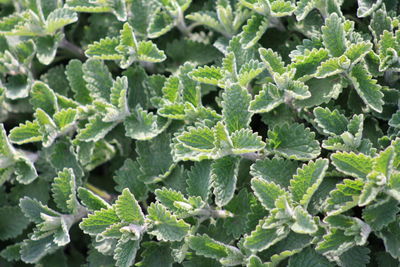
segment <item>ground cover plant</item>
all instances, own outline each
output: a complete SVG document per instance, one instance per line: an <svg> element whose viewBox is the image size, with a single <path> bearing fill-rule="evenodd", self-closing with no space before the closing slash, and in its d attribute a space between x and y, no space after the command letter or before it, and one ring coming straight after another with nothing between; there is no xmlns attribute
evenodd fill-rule
<svg viewBox="0 0 400 267"><path fill-rule="evenodd" d="M400 33L397 0L215 0L0 0L0 266L182 266L186 267L237 266L261 267L274 266L306 267L311 266L398 266L400 257L400 81Z"/></svg>

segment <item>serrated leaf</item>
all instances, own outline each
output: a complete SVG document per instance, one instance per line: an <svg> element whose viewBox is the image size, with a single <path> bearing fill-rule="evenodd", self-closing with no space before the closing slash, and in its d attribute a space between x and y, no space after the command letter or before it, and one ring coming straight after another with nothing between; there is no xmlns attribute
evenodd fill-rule
<svg viewBox="0 0 400 267"><path fill-rule="evenodd" d="M211 166L211 174L212 184L214 189L213 192L215 196L215 202L217 206L221 207L227 204L231 200L234 195L234 191L235 191L238 172L239 163L239 159L237 157L229 156L225 156L225 157L215 160Z"/></svg>
<svg viewBox="0 0 400 267"><path fill-rule="evenodd" d="M339 255L342 253L355 245L354 237L350 235L345 235L345 231L336 228L332 228L327 234L323 236L323 240L317 244L316 251L323 254L331 252L331 251L336 254Z"/></svg>
<svg viewBox="0 0 400 267"><path fill-rule="evenodd" d="M203 152L211 152L215 149L214 142L215 142L213 130L205 126L204 127L194 128L189 129L189 131L184 132L180 135L177 138L178 141L182 143L185 147L195 150Z"/></svg>
<svg viewBox="0 0 400 267"><path fill-rule="evenodd" d="M77 110L72 108L67 108L69 109L63 109L55 114L54 113L53 119L54 117L54 121L59 129L62 131L66 130L73 126L75 123L78 117L78 112Z"/></svg>
<svg viewBox="0 0 400 267"><path fill-rule="evenodd" d="M351 44L347 49L344 54L352 63L354 65L356 64L366 56L366 54L370 52L372 48L372 43L364 41L356 44Z"/></svg>
<svg viewBox="0 0 400 267"><path fill-rule="evenodd" d="M52 184L52 188L51 190L53 194L53 198L58 208L65 213L69 213L73 214L78 211L79 204L76 198L76 185L75 176L72 169L66 168L62 171L58 172L58 176L54 180Z"/></svg>
<svg viewBox="0 0 400 267"><path fill-rule="evenodd" d="M11 130L9 136L11 142L14 143L19 144L23 144L33 142L37 142L42 140L42 135L39 131L40 127L37 121L32 122L28 121L27 120L25 124L20 123L17 127L16 127Z"/></svg>
<svg viewBox="0 0 400 267"><path fill-rule="evenodd" d="M69 62L69 63L66 67L66 75L72 90L74 93L74 99L80 103L82 104L86 104L91 103L91 99L89 90L87 88L85 79L83 77L84 73L83 72L82 63L78 60L74 59Z"/></svg>
<svg viewBox="0 0 400 267"><path fill-rule="evenodd" d="M238 74L237 79L239 84L246 87L248 84L264 70L264 64L256 60L250 60L250 61L243 65L241 67Z"/></svg>
<svg viewBox="0 0 400 267"><path fill-rule="evenodd" d="M29 221L27 219L23 214L18 206L4 206L0 208L0 215L2 219L0 221L0 240L5 240L9 239L14 238L21 234L28 225Z"/></svg>
<svg viewBox="0 0 400 267"><path fill-rule="evenodd" d="M392 198L387 198L386 200L375 203L376 204L368 205L364 210L363 208L362 217L365 221L367 223L371 226L374 231L380 231L384 227L396 220L396 216L400 209L396 200Z"/></svg>
<svg viewBox="0 0 400 267"><path fill-rule="evenodd" d="M127 187L137 199L140 200L147 198L148 191L146 185L138 178L142 173L138 162L128 158L121 167L115 173L114 180L118 185L114 188L121 193Z"/></svg>
<svg viewBox="0 0 400 267"><path fill-rule="evenodd" d="M194 196L200 196L206 203L209 197L209 192L211 188L211 162L207 160L202 160L204 161L194 163L190 170L187 174L188 177L186 181L187 185L187 191L189 195Z"/></svg>
<svg viewBox="0 0 400 267"><path fill-rule="evenodd" d="M289 263L288 267L306 266L323 267L333 267L334 265L328 261L328 259L323 256L315 251L313 247L312 248L311 246L304 249L299 253L296 254L289 259Z"/></svg>
<svg viewBox="0 0 400 267"><path fill-rule="evenodd" d="M218 85L223 78L223 74L221 69L217 67L213 66L206 66L202 67L199 67L189 73L190 78L194 79L196 81L203 83L214 85Z"/></svg>
<svg viewBox="0 0 400 267"><path fill-rule="evenodd" d="M322 128L323 132L329 135L340 135L347 130L348 121L346 117L340 113L336 109L332 111L328 108L317 107L313 111L315 118L316 123L317 122L318 126Z"/></svg>
<svg viewBox="0 0 400 267"><path fill-rule="evenodd" d="M77 191L78 195L79 198L83 205L89 209L89 210L94 211L102 209L108 209L110 206L107 202L100 197L95 194L91 191L85 188L81 187L79 187Z"/></svg>
<svg viewBox="0 0 400 267"><path fill-rule="evenodd" d="M71 10L64 8L60 8L53 10L48 16L46 20L46 31L48 34L52 34L59 29L60 29L69 24L76 22L78 19L78 15L74 12Z"/></svg>
<svg viewBox="0 0 400 267"><path fill-rule="evenodd" d="M304 234L311 234L315 233L318 229L318 227L315 223L311 215L305 210L300 206L297 206L294 210L294 215L295 223L291 225L291 230L297 233Z"/></svg>
<svg viewBox="0 0 400 267"><path fill-rule="evenodd" d="M125 130L128 137L139 140L148 140L153 138L162 132L169 124L169 120L159 116L155 115L152 113L148 112L138 105L135 110L131 115L127 116L124 122Z"/></svg>
<svg viewBox="0 0 400 267"><path fill-rule="evenodd" d="M165 61L166 57L164 52L158 49L156 45L150 41L143 41L138 43L137 54L138 59L142 61L151 62L155 62L153 63Z"/></svg>
<svg viewBox="0 0 400 267"><path fill-rule="evenodd" d="M342 21L340 17L336 13L332 13L325 21L325 26L321 27L322 32L322 36L324 45L329 51L332 56L337 57L342 56L346 49L345 38L345 34Z"/></svg>
<svg viewBox="0 0 400 267"><path fill-rule="evenodd" d="M97 59L89 59L83 64L82 68L84 75L83 77L86 82L86 86L90 92L90 96L95 99L99 98L108 101L110 96L110 88L112 87L113 81L111 74L105 64L101 61Z"/></svg>
<svg viewBox="0 0 400 267"><path fill-rule="evenodd" d="M34 116L39 126L39 131L41 134L43 138L42 139L42 143L44 147L49 147L54 141L57 137L58 133L57 127L56 125L50 116L44 111L40 108L37 108L34 114Z"/></svg>
<svg viewBox="0 0 400 267"><path fill-rule="evenodd" d="M284 95L283 91L279 90L274 84L270 83L264 85L258 95L256 95L254 99L250 102L249 109L251 112L260 113L268 112L272 110L277 107L284 102Z"/></svg>
<svg viewBox="0 0 400 267"><path fill-rule="evenodd" d="M247 49L255 45L262 36L268 27L269 25L269 18L259 14L255 14L248 20L246 25L244 26L243 27L243 31L240 36L241 36L241 40L240 41L243 45L243 49Z"/></svg>
<svg viewBox="0 0 400 267"><path fill-rule="evenodd" d="M399 250L400 237L399 239L400 226L397 220L384 227L381 231L377 232L376 231L377 236L381 238L383 240L384 244L386 250L392 257L397 259L400 255Z"/></svg>
<svg viewBox="0 0 400 267"><path fill-rule="evenodd" d="M58 106L56 97L54 91L48 87L49 86L44 83L39 81L36 81L33 85L31 91L31 95L30 102L35 109L40 108L44 111L49 115L51 116L58 111Z"/></svg>
<svg viewBox="0 0 400 267"><path fill-rule="evenodd" d="M167 12L160 9L159 8L151 18L147 29L149 38L156 38L166 33L172 29L174 25L173 24L174 20L173 19Z"/></svg>
<svg viewBox="0 0 400 267"><path fill-rule="evenodd" d="M209 12L205 11L207 12L198 12L192 13L186 16L186 18L193 21L210 28L219 32L223 34L225 34L225 30L221 24L219 23L218 18L215 13L216 12Z"/></svg>
<svg viewBox="0 0 400 267"><path fill-rule="evenodd" d="M307 165L303 165L301 169L298 169L296 174L290 182L290 191L293 197L293 200L299 202L306 209L314 193L316 192L324 177L329 164L329 161L326 159L319 159L314 162L310 161Z"/></svg>
<svg viewBox="0 0 400 267"><path fill-rule="evenodd" d="M92 141L96 142L103 138L116 126L116 122L104 122L100 116L97 116L89 118L89 122L85 125L85 127L80 129L76 138L79 140L87 142Z"/></svg>
<svg viewBox="0 0 400 267"><path fill-rule="evenodd" d="M123 55L119 53L116 49L119 44L119 40L116 38L111 38L107 37L105 38L88 45L87 51L86 49L85 54L88 57L96 59L109 60L119 60L123 58Z"/></svg>
<svg viewBox="0 0 400 267"><path fill-rule="evenodd" d="M123 222L131 223L140 225L144 224L144 216L140 206L139 205L133 194L130 192L128 188L125 188L121 193L121 194L118 198L115 203L115 211L118 216L121 220Z"/></svg>
<svg viewBox="0 0 400 267"><path fill-rule="evenodd" d="M275 184L279 185L284 188L288 187L290 183L289 182L290 180L296 172L298 165L296 161L288 160L281 158L274 158L270 159L266 158L261 160L257 160L250 168L250 173L253 177L260 178L270 182L274 182Z"/></svg>
<svg viewBox="0 0 400 267"><path fill-rule="evenodd" d="M259 50L258 50L262 60L270 74L273 75L277 73L281 75L282 74L286 71L285 65L280 55L271 49L260 48Z"/></svg>
<svg viewBox="0 0 400 267"><path fill-rule="evenodd" d="M41 202L26 196L25 197L20 199L19 201L19 205L22 211L27 218L31 221L38 224L42 222L43 220L41 214L43 214L56 217L60 216L60 214L49 208L41 203Z"/></svg>
<svg viewBox="0 0 400 267"><path fill-rule="evenodd" d="M254 231L253 230L250 234L245 236L244 241L244 246L249 249L253 251L262 251L270 247L286 237L290 231L284 226L277 228L266 229L262 227L264 222L262 219Z"/></svg>
<svg viewBox="0 0 400 267"><path fill-rule="evenodd" d="M222 263L226 262L225 266L234 266L240 263L243 256L241 252L236 248L232 246L227 245L217 241L204 234L205 235L199 236L190 236L188 239L188 243L191 249L192 249L199 255L218 260Z"/></svg>
<svg viewBox="0 0 400 267"><path fill-rule="evenodd" d="M259 178L253 178L251 181L251 186L254 193L260 202L266 209L271 210L275 208L275 201L281 196L286 194L288 193L277 184L273 182L269 182L263 179Z"/></svg>
<svg viewBox="0 0 400 267"><path fill-rule="evenodd" d="M120 220L116 213L115 209L110 207L110 208L97 210L93 213L88 215L88 217L83 219L79 226L83 231L85 233L91 235L97 235L101 233L107 229L110 226L116 223L120 223Z"/></svg>
<svg viewBox="0 0 400 267"><path fill-rule="evenodd" d="M232 152L235 154L239 154L250 153L255 152L261 150L265 147L265 143L260 139L262 138L256 134L258 133L253 133L253 131L249 129L242 129L232 133L231 137L232 145Z"/></svg>
<svg viewBox="0 0 400 267"><path fill-rule="evenodd" d="M368 72L364 65L358 64L353 67L350 73L349 77L353 84L355 89L365 104L378 113L382 112L382 105L384 104L383 99L383 94L381 91L381 86L377 84L376 80L372 79L371 75Z"/></svg>
<svg viewBox="0 0 400 267"><path fill-rule="evenodd" d="M247 128L250 122L251 114L248 110L249 105L251 100L251 96L249 94L246 89L237 84L233 84L233 85L226 88L225 89L222 95L223 100L222 105L222 111L223 117L229 132L231 133L235 131L243 128Z"/></svg>
<svg viewBox="0 0 400 267"><path fill-rule="evenodd" d="M151 221L153 225L151 229L148 233L156 236L159 241L179 241L183 239L187 234L191 226L182 220L177 219L177 217L173 215L162 205L158 203L152 203L147 210L148 214L147 218Z"/></svg>
<svg viewBox="0 0 400 267"><path fill-rule="evenodd" d="M316 76L319 78L324 78L332 76L343 73L345 70L345 68L349 67L351 63L349 59L348 58L344 56L339 56L341 57L334 57L327 60L321 63L317 70Z"/></svg>
<svg viewBox="0 0 400 267"><path fill-rule="evenodd" d="M331 158L332 162L338 170L346 174L357 178L361 178L366 179L367 175L373 170L373 160L372 158L361 153L356 155L354 152L347 153L349 152L337 152L333 154L332 153Z"/></svg>
<svg viewBox="0 0 400 267"><path fill-rule="evenodd" d="M318 141L315 140L315 133L311 132L309 128L304 128L303 124L284 124L282 125L278 125L273 128L273 130L268 130L267 148L272 150L272 151L289 159L293 159L306 161L317 157L320 153L320 149Z"/></svg>
<svg viewBox="0 0 400 267"><path fill-rule="evenodd" d="M118 242L114 251L114 258L116 261L116 266L127 267L131 266L134 262L136 257L136 254L139 249L140 244L138 240L125 240L121 238Z"/></svg>
<svg viewBox="0 0 400 267"><path fill-rule="evenodd" d="M318 68L322 62L328 59L328 50L323 48L319 49L315 49L308 51L303 55L296 56L293 63L287 67L291 69L296 69L296 72L294 78L300 81L306 81L316 76Z"/></svg>

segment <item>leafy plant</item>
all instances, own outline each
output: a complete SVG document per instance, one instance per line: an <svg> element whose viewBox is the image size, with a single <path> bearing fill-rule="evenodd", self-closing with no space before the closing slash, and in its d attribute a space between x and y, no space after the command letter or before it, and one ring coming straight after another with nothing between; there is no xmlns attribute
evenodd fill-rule
<svg viewBox="0 0 400 267"><path fill-rule="evenodd" d="M0 266L185 266L290 266L398 266L400 259L400 76L399 1L281 0L66 0L2 1L0 5Z"/></svg>

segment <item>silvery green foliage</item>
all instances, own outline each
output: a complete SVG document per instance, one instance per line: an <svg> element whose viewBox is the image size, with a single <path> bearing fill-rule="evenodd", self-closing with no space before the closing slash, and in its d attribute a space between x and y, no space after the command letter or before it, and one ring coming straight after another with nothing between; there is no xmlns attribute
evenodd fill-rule
<svg viewBox="0 0 400 267"><path fill-rule="evenodd" d="M283 0L33 0L17 1L0 0L0 266L18 266L21 262L38 266L291 266L398 266L400 259L400 82L399 4L397 0L370 1L312 0L287 1Z"/></svg>

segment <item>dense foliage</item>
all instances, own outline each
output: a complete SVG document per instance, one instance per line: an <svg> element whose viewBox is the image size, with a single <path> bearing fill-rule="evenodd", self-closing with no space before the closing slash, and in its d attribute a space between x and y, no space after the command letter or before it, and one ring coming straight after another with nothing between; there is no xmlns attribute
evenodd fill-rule
<svg viewBox="0 0 400 267"><path fill-rule="evenodd" d="M400 258L400 94L400 3L395 0L105 0L0 0L0 266L141 266L145 267L280 266L300 267L317 266L398 266Z"/></svg>

